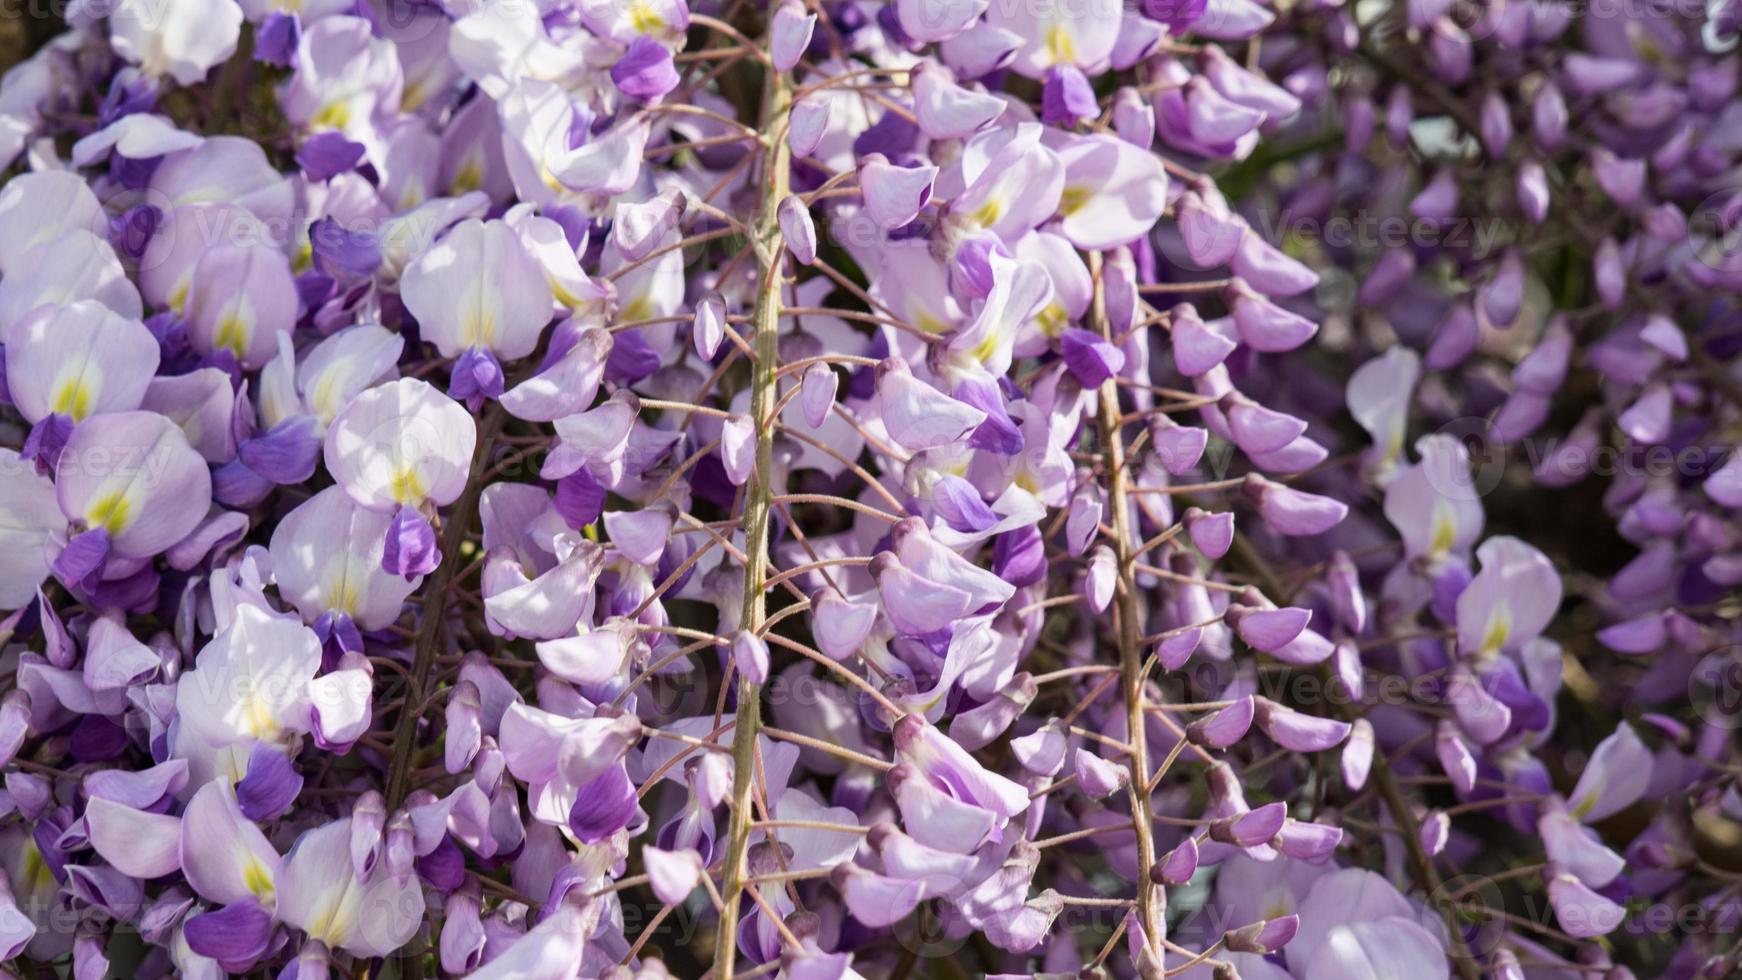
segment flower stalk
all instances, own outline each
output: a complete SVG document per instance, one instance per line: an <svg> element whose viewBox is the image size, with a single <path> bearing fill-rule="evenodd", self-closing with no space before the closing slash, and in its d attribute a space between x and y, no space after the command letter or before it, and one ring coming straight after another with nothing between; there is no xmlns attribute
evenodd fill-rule
<svg viewBox="0 0 1742 980"><path fill-rule="evenodd" d="M751 320L753 353L750 413L756 432L754 468L745 487L742 521L744 544L741 629L760 634L767 618L768 542L773 500L773 440L776 426L775 407L779 369L778 337L783 279L784 237L775 213L779 204L788 194L791 159L785 134L792 100L789 74L770 68L767 77L762 126L763 190L752 247L760 267L757 301ZM733 980L735 966L736 930L747 873L745 858L755 817L753 810L757 769L756 746L761 727L760 686L739 672L732 750L734 769L729 825L725 842L721 919L715 939L714 976L719 980Z"/></svg>
<svg viewBox="0 0 1742 980"><path fill-rule="evenodd" d="M444 617L439 611L456 573L465 563L460 554L467 532L477 513L479 500L492 457L491 449L507 417L499 404L492 402L478 425L478 436L465 489L451 510L441 536L441 563L423 585L425 609L415 640L413 664L406 678L405 695L391 744L393 752L384 793L389 814L402 805L410 789L418 721L428 697L436 657L442 645Z"/></svg>
<svg viewBox="0 0 1742 980"><path fill-rule="evenodd" d="M1106 473L1112 540L1117 572L1114 597L1122 699L1125 707L1130 778L1128 789L1138 859L1136 908L1149 946L1159 957L1165 932L1166 887L1150 879L1157 852L1154 841L1146 731L1145 693L1146 681L1143 653L1144 605L1134 577L1138 554L1131 545L1140 538L1131 521L1132 505L1121 422L1117 377L1110 377L1100 386L1098 422ZM1098 253L1090 257L1094 288L1092 311L1101 335L1110 339L1101 264Z"/></svg>

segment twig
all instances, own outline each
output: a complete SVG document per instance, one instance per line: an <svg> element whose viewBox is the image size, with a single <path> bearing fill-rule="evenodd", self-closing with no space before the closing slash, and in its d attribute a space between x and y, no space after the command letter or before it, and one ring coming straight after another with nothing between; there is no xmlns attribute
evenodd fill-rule
<svg viewBox="0 0 1742 980"><path fill-rule="evenodd" d="M460 550L475 514L495 439L505 419L505 413L499 403L492 402L479 425L476 446L466 487L448 516L441 539L441 562L424 584L422 596L437 602L428 604L415 641L415 655L407 679L406 697L396 724L392 744L393 753L386 785L385 800L389 813L401 806L408 791L420 706L424 704L445 619L439 611L440 601L461 562Z"/></svg>
<svg viewBox="0 0 1742 980"><path fill-rule="evenodd" d="M788 74L769 70L761 130L765 134L763 199L758 212L759 255L767 258L752 322L755 347L750 413L757 429L755 467L745 493L743 605L740 628L759 632L766 617L765 602L769 529L775 471L772 453L779 353L777 340L781 309L783 235L775 217L778 205L789 194L790 154L787 140L778 135L786 128L792 97ZM715 940L713 975L720 980L732 980L735 969L737 923L746 874L745 858L754 821L753 806L757 736L761 728L760 686L740 676L733 739L734 776L730 820L725 843L721 917Z"/></svg>
<svg viewBox="0 0 1742 980"><path fill-rule="evenodd" d="M1147 720L1144 708L1143 611L1135 576L1131 508L1120 423L1121 413L1117 380L1110 378L1101 385L1099 420L1101 448L1107 459L1108 488L1117 572L1115 593L1117 641L1127 725L1130 807L1137 848L1136 910L1152 952L1161 957L1160 939L1164 935L1165 887L1153 881L1150 874L1157 853L1152 836L1153 819L1148 790L1150 774L1147 758ZM1109 335L1099 255L1091 255L1094 317L1103 335Z"/></svg>

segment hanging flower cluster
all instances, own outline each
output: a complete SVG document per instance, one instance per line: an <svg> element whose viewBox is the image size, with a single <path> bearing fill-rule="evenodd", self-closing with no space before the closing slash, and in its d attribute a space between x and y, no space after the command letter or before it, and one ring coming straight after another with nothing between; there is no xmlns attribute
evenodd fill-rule
<svg viewBox="0 0 1742 980"><path fill-rule="evenodd" d="M444 975L513 978L1057 976L1274 980L1597 980L1742 976L1742 602L1742 206L1741 7L1588 9L1569 0L1274 4L1257 0L309 0L119 0L73 6L0 92L0 700L0 959L71 977Z"/></svg>

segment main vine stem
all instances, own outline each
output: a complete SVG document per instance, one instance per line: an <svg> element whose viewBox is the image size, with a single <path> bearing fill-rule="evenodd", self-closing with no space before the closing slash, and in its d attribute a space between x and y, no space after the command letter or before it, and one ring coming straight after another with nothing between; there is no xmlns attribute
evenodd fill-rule
<svg viewBox="0 0 1742 980"><path fill-rule="evenodd" d="M442 534L440 564L426 581L422 589L423 613L415 641L414 655L394 733L385 802L389 814L401 806L409 790L418 720L429 693L429 684L446 619L443 608L446 591L457 569L465 563L460 553L468 529L477 512L479 498L490 463L493 445L506 417L499 403L492 402L478 427L477 440L466 487L450 512Z"/></svg>
<svg viewBox="0 0 1742 980"><path fill-rule="evenodd" d="M760 632L766 619L767 550L772 498L774 414L778 367L778 329L780 313L784 240L776 215L779 203L789 194L790 158L786 132L792 96L789 75L770 66L762 116L763 192L752 245L762 271L752 320L754 360L750 412L757 434L754 471L747 486L742 521L745 557L740 628ZM746 869L745 860L753 818L757 736L761 727L760 686L743 678L740 672L733 739L734 773L730 819L724 863L720 923L716 937L713 974L716 980L730 980L734 976L737 925Z"/></svg>
<svg viewBox="0 0 1742 980"><path fill-rule="evenodd" d="M1117 378L1108 378L1100 388L1099 424L1104 463L1108 471L1108 490L1116 568L1117 637L1124 702L1126 706L1130 805L1138 852L1137 911L1150 951L1162 961L1166 889L1149 877L1155 860L1151 801L1147 788L1150 778L1147 751L1143 655L1143 612L1134 573L1136 536L1133 528ZM1091 253L1094 293L1093 313L1103 335L1112 340L1106 313L1100 255Z"/></svg>

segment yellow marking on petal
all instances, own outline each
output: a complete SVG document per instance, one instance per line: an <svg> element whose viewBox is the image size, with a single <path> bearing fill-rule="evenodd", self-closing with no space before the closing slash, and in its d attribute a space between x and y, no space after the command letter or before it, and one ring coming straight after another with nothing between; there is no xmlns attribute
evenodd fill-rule
<svg viewBox="0 0 1742 980"><path fill-rule="evenodd" d="M308 401L319 418L330 421L342 406L338 404L337 379L337 371L323 372L317 381L313 392L308 395Z"/></svg>
<svg viewBox="0 0 1742 980"><path fill-rule="evenodd" d="M554 297L558 303L573 310L577 310L590 304L593 300L578 296L571 292L560 282L553 278L549 278L549 284Z"/></svg>
<svg viewBox="0 0 1742 980"><path fill-rule="evenodd" d="M1456 527L1450 513L1445 508L1441 508L1436 511L1433 535L1431 541L1429 550L1431 555L1443 555L1449 552L1456 539Z"/></svg>
<svg viewBox="0 0 1742 980"><path fill-rule="evenodd" d="M1657 43L1641 24L1629 22L1626 33L1641 61L1661 67L1674 63L1675 59L1670 53Z"/></svg>
<svg viewBox="0 0 1742 980"><path fill-rule="evenodd" d="M1069 312L1057 302L1052 302L1036 315L1037 326L1046 337L1053 338L1058 337L1069 321Z"/></svg>
<svg viewBox="0 0 1742 980"><path fill-rule="evenodd" d="M1498 653L1503 649L1508 638L1510 630L1510 618L1505 607L1496 610L1489 623L1487 631L1480 645L1480 652L1486 655Z"/></svg>
<svg viewBox="0 0 1742 980"><path fill-rule="evenodd" d="M112 536L119 534L126 526L129 520L131 507L123 492L113 492L98 498L86 514L86 522L89 527L106 529Z"/></svg>
<svg viewBox="0 0 1742 980"><path fill-rule="evenodd" d="M242 876L244 885L247 890L261 900L263 904L270 904L275 896L275 884L269 869L256 857L251 853L246 856Z"/></svg>
<svg viewBox="0 0 1742 980"><path fill-rule="evenodd" d="M324 590L326 607L330 610L342 613L354 619L360 607L361 601L360 589L351 580L342 561L336 571L336 580L330 580Z"/></svg>
<svg viewBox="0 0 1742 980"><path fill-rule="evenodd" d="M939 335L949 330L948 326L934 317L921 312L915 319L917 328L928 335Z"/></svg>
<svg viewBox="0 0 1742 980"><path fill-rule="evenodd" d="M637 296L619 311L619 322L633 322L652 318L654 312L650 298L644 294Z"/></svg>
<svg viewBox="0 0 1742 980"><path fill-rule="evenodd" d="M1001 202L996 199L989 199L969 216L970 220L982 228L989 228L997 223L1003 214L1003 208Z"/></svg>
<svg viewBox="0 0 1742 980"><path fill-rule="evenodd" d="M318 912L308 925L307 931L309 938L318 940L331 947L340 945L347 931L346 926L340 921L344 900L344 892L322 903Z"/></svg>
<svg viewBox="0 0 1742 980"><path fill-rule="evenodd" d="M223 317L219 323L213 339L214 348L227 349L240 360L247 348L252 326L238 313L230 313Z"/></svg>
<svg viewBox="0 0 1742 980"><path fill-rule="evenodd" d="M323 107L310 121L310 128L316 130L330 129L335 130L342 130L350 120L350 108L343 102L334 102Z"/></svg>
<svg viewBox="0 0 1742 980"><path fill-rule="evenodd" d="M1429 551L1431 555L1443 555L1448 553L1455 539L1455 531L1450 521L1440 520L1435 523L1433 536L1430 542Z"/></svg>
<svg viewBox="0 0 1742 980"><path fill-rule="evenodd" d="M61 387L54 398L52 412L68 416L75 422L83 420L88 414L94 397L81 376L67 381Z"/></svg>
<svg viewBox="0 0 1742 980"><path fill-rule="evenodd" d="M421 479L417 472L410 467L403 467L395 475L392 482L392 492L394 499L408 506L417 506L427 497L427 490L422 486Z"/></svg>
<svg viewBox="0 0 1742 980"><path fill-rule="evenodd" d="M293 273L298 274L308 271L313 268L312 259L312 243L305 241L300 245L296 254L293 258L292 265Z"/></svg>
<svg viewBox="0 0 1742 980"><path fill-rule="evenodd" d="M52 871L34 841L26 840L23 844L20 890L26 894L37 893L56 888L57 884Z"/></svg>
<svg viewBox="0 0 1742 980"><path fill-rule="evenodd" d="M455 195L463 194L480 188L483 180L481 169L476 163L468 161L455 174L450 185L450 192Z"/></svg>
<svg viewBox="0 0 1742 980"><path fill-rule="evenodd" d="M247 734L261 741L274 741L279 734L280 728L271 705L257 692L251 692L245 707L242 729Z"/></svg>
<svg viewBox="0 0 1742 980"><path fill-rule="evenodd" d="M666 22L646 0L635 0L630 4L627 14L630 25L635 32L643 34L650 34L662 29L666 26Z"/></svg>
<svg viewBox="0 0 1742 980"><path fill-rule="evenodd" d="M1000 350L999 335L995 331L989 333L972 351L972 356L982 363L989 363Z"/></svg>
<svg viewBox="0 0 1742 980"><path fill-rule="evenodd" d="M401 96L400 113L408 113L414 111L423 103L427 96L427 91L421 82L406 82Z"/></svg>
<svg viewBox="0 0 1742 980"><path fill-rule="evenodd" d="M184 311L191 283L190 281L184 281L175 288L168 299L168 305L179 317Z"/></svg>
<svg viewBox="0 0 1742 980"><path fill-rule="evenodd" d="M1093 188L1078 186L1066 186L1061 194L1059 209L1061 215L1070 216L1083 208L1093 196Z"/></svg>
<svg viewBox="0 0 1742 980"><path fill-rule="evenodd" d="M481 309L473 308L464 314L461 332L463 346L490 347L495 337L496 327L495 318Z"/></svg>
<svg viewBox="0 0 1742 980"><path fill-rule="evenodd" d="M1384 463L1390 464L1399 458L1402 451L1404 435L1404 430L1400 427L1392 429L1388 437L1383 458Z"/></svg>
<svg viewBox="0 0 1742 980"><path fill-rule="evenodd" d="M1046 33L1046 47L1055 64L1070 63L1074 64L1076 60L1073 38L1069 28L1064 24L1054 24Z"/></svg>

